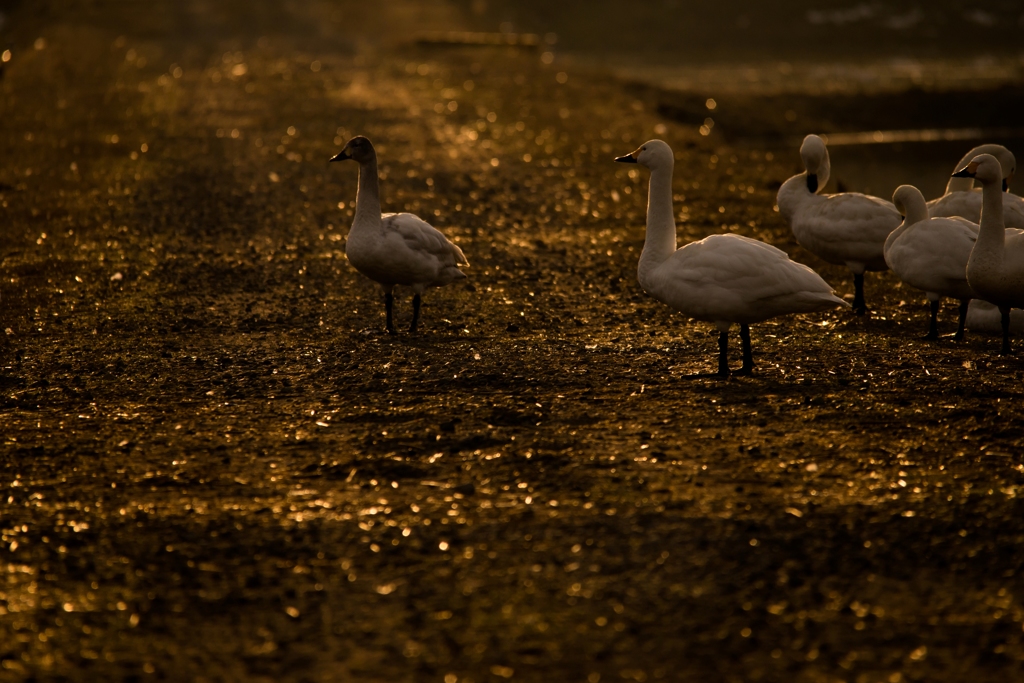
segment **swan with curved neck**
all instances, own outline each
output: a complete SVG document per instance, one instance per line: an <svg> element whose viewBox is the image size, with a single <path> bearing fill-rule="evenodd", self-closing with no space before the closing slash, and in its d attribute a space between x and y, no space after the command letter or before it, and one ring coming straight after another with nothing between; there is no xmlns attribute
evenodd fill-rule
<svg viewBox="0 0 1024 683"><path fill-rule="evenodd" d="M777 202L780 213L790 225L797 240L802 246L829 263L844 265L853 273L855 289L853 308L856 315L867 313L863 285L865 271L887 271L883 248L886 238L901 222L900 216L892 203L859 193L819 194L830 176L830 160L825 142L818 135L807 135L801 145L800 154L805 171L784 182L778 193Z"/></svg>
<svg viewBox="0 0 1024 683"><path fill-rule="evenodd" d="M1003 217L1003 206L1001 185L1002 171L999 161L990 154L976 156L964 169L953 175L974 178L982 183L983 199L979 236L967 262L967 280L977 296L998 306L1000 310L1003 333L1002 353L1007 354L1011 351L1009 339L1010 317L1010 308L1024 308L1024 231L1005 228Z"/></svg>
<svg viewBox="0 0 1024 683"><path fill-rule="evenodd" d="M937 318L941 298L945 296L958 299L960 303L958 327L953 339L959 341L963 339L969 304L974 295L967 281L966 268L969 257L978 235L979 226L962 218L929 218L927 206L922 193L913 185L901 185L893 194L893 203L904 217L904 221L886 240L884 250L886 262L900 280L918 289L924 290L930 303L931 314L928 332L924 339L938 339Z"/></svg>
<svg viewBox="0 0 1024 683"><path fill-rule="evenodd" d="M673 209L672 180L674 156L670 146L661 140L651 140L632 153L615 159L622 163L636 163L649 169L651 173L645 241L638 267L638 281L649 295L690 317L715 324L719 332L718 376L728 376L728 332L732 324L740 324L743 362L738 374L749 374L754 366L748 325L781 315L820 311L848 304L833 294L833 289L808 267L791 261L784 252L762 242L738 235L726 234L712 235L677 249Z"/></svg>
<svg viewBox="0 0 1024 683"><path fill-rule="evenodd" d="M927 203L929 214L933 217L944 217L959 216L976 223L980 220L983 193L980 187L975 187L974 178L952 175L949 180L944 195ZM955 172L963 168L976 157L982 154L990 154L998 160L1002 171L1002 198L1004 209L1004 223L1006 227L1024 228L1024 199L1009 192L1009 185L1015 174L1016 161L1014 156L1006 147L996 144L985 144L976 147L966 154L954 168Z"/></svg>
<svg viewBox="0 0 1024 683"><path fill-rule="evenodd" d="M413 291L413 315L410 332L416 331L419 318L422 294L428 287L440 287L466 277L459 267L469 265L463 252L439 231L415 215L407 213L381 214L377 159L372 143L366 137L358 136L348 141L342 151L328 161L356 160L360 167L354 218L346 243L346 257L359 272L380 284L385 292L386 329L389 334L395 334L393 322L393 290L396 285L409 286Z"/></svg>

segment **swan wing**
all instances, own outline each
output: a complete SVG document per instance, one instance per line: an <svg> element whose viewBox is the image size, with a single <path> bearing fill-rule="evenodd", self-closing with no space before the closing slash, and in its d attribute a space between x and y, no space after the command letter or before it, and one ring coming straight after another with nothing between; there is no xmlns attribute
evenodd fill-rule
<svg viewBox="0 0 1024 683"><path fill-rule="evenodd" d="M979 188L969 191L953 192L928 202L929 215L933 217L952 217L957 216L965 218L976 223L980 221L982 202L982 192ZM1024 228L1024 199L1011 193L1002 193L1005 227Z"/></svg>
<svg viewBox="0 0 1024 683"><path fill-rule="evenodd" d="M359 270L372 279L386 285L407 285L422 289L426 287L441 286L466 276L457 267L468 264L461 250L449 241L443 234L415 215L404 213L382 215L381 230L372 234L372 239L361 238L357 242L351 235L346 247L346 253L351 263Z"/></svg>
<svg viewBox="0 0 1024 683"><path fill-rule="evenodd" d="M1009 228L1017 228L1024 229L1024 199L1016 195L1008 193L1003 193L1004 217L1004 225Z"/></svg>
<svg viewBox="0 0 1024 683"><path fill-rule="evenodd" d="M701 320L752 323L783 314L821 310L845 303L832 294L832 288L809 267L791 261L785 252L765 243L738 235L714 235L679 249L659 267L655 277L656 285L651 294L690 316Z"/></svg>
<svg viewBox="0 0 1024 683"><path fill-rule="evenodd" d="M406 248L415 253L431 256L439 260L442 265L449 266L468 265L468 261L459 247L447 239L445 235L425 221L410 213L383 214L382 219L384 231L386 236L396 235L400 237Z"/></svg>
<svg viewBox="0 0 1024 683"><path fill-rule="evenodd" d="M843 193L826 197L824 201L808 203L793 222L793 231L799 242L814 253L832 263L846 263L855 262L867 264L870 269L885 268L883 249L886 238L901 222L900 214L891 202L857 193Z"/></svg>
<svg viewBox="0 0 1024 683"><path fill-rule="evenodd" d="M980 189L966 191L956 191L944 195L927 203L930 217L953 217L958 216L977 223L980 217L982 201L982 193Z"/></svg>
<svg viewBox="0 0 1024 683"><path fill-rule="evenodd" d="M966 265L978 236L979 226L960 217L952 218L935 218L923 221L910 227L893 243L887 256L887 262L900 279L913 287L926 291L961 298L970 296L971 292L966 280Z"/></svg>

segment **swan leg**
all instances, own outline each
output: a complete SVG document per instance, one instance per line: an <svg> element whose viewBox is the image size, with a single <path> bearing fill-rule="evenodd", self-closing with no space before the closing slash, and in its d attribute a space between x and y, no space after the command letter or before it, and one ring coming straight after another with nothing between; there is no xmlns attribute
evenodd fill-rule
<svg viewBox="0 0 1024 683"><path fill-rule="evenodd" d="M1010 325L1010 307L1000 307L1002 332L1003 333L1002 342L1001 354L1008 354L1012 353L1009 339Z"/></svg>
<svg viewBox="0 0 1024 683"><path fill-rule="evenodd" d="M954 341L963 341L965 334L965 328L970 299L965 299L960 302L959 313L958 327L954 337Z"/></svg>
<svg viewBox="0 0 1024 683"><path fill-rule="evenodd" d="M417 326L420 312L421 302L421 297L418 293L413 296L413 317L409 332L414 334L417 330Z"/></svg>
<svg viewBox="0 0 1024 683"><path fill-rule="evenodd" d="M937 317L940 305L940 300L935 300L930 302L930 315L929 330L923 339L928 340L938 340Z"/></svg>
<svg viewBox="0 0 1024 683"><path fill-rule="evenodd" d="M721 331L718 339L719 348L718 375L721 377L727 377L730 373L727 360L728 346L728 331Z"/></svg>
<svg viewBox="0 0 1024 683"><path fill-rule="evenodd" d="M393 306L394 298L392 292L388 291L385 294L386 327L387 334L397 334L393 324Z"/></svg>
<svg viewBox="0 0 1024 683"><path fill-rule="evenodd" d="M748 375L752 374L754 365L751 346L749 325L745 324L741 324L740 332L742 351L742 368L735 374Z"/></svg>
<svg viewBox="0 0 1024 683"><path fill-rule="evenodd" d="M855 294L852 308L855 315L863 315L867 313L867 309L864 294L864 277L862 273L855 273L854 276Z"/></svg>

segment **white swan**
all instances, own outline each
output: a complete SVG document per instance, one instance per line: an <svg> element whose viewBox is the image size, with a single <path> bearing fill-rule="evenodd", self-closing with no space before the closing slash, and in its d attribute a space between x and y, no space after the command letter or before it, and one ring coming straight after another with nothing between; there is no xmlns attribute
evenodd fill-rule
<svg viewBox="0 0 1024 683"><path fill-rule="evenodd" d="M644 290L653 297L690 317L715 324L720 333L718 375L729 375L727 359L728 331L733 322L741 325L743 364L740 374L749 374L753 367L748 325L784 314L814 312L848 304L834 295L832 288L808 267L791 261L783 251L762 242L738 235L713 235L676 250L676 232L672 204L672 177L675 158L669 145L660 140L651 140L630 154L617 158L617 162L638 163L651 171L645 245L639 260L638 280Z"/></svg>
<svg viewBox="0 0 1024 683"><path fill-rule="evenodd" d="M417 329L422 294L426 288L443 286L467 276L457 267L469 265L461 249L446 238L444 234L411 213L381 214L376 152L367 137L357 136L348 141L340 153L331 158L330 162L351 159L360 163L355 215L346 243L346 257L359 272L382 285L385 293L386 329L391 334L396 333L392 322L393 290L396 285L410 286L414 291L411 333Z"/></svg>
<svg viewBox="0 0 1024 683"><path fill-rule="evenodd" d="M829 263L846 265L854 275L855 293L853 308L858 316L867 312L863 288L863 275L866 270L883 271L887 269L883 249L886 238L901 222L899 213L891 203L878 198L858 193L842 193L831 195L818 195L818 190L826 184L830 173L830 163L827 147L818 135L807 135L801 145L800 154L806 171L787 180L778 191L777 202L780 213L790 225L797 240L802 246Z"/></svg>
<svg viewBox="0 0 1024 683"><path fill-rule="evenodd" d="M1002 333L1001 312L997 306L981 299L975 299L970 302L967 316L966 325L972 332ZM1024 333L1024 310L1012 309L1010 315L1010 332L1017 334Z"/></svg>
<svg viewBox="0 0 1024 683"><path fill-rule="evenodd" d="M954 175L958 177L974 177L982 183L983 199L979 236L967 263L967 280L977 296L998 306L1000 310L1003 334L1002 353L1010 353L1009 333L1011 308L1024 308L1024 231L1005 228L1003 222L1003 206L1001 186L1002 174L998 160L991 155L983 154L974 158L966 167Z"/></svg>
<svg viewBox="0 0 1024 683"><path fill-rule="evenodd" d="M915 186L903 185L897 188L893 196L893 203L905 218L902 224L890 234L884 245L885 260L901 281L925 291L931 307L930 325L925 339L938 339L937 318L941 297L946 296L960 300L958 329L954 337L958 342L963 338L969 302L974 295L967 281L966 266L978 235L979 225L959 217L945 217L929 218L926 202L921 192Z"/></svg>
<svg viewBox="0 0 1024 683"><path fill-rule="evenodd" d="M944 195L927 203L931 217L947 216L959 216L976 223L980 220L982 200L982 189L974 187L974 178L958 177L954 175L949 179ZM1015 173L1015 157L1006 147L996 144L985 144L974 148L959 161L953 171L959 171L978 155L991 154L999 161L1002 171L1002 188L1004 192L1002 198L1004 209L1004 223L1006 227L1024 228L1024 199L1009 192L1009 184Z"/></svg>

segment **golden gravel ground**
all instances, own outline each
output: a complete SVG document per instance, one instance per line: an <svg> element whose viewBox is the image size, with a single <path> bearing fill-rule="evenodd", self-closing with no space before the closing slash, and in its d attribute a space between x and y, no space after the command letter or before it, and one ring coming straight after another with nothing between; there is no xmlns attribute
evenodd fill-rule
<svg viewBox="0 0 1024 683"><path fill-rule="evenodd" d="M777 185L798 169L796 152L702 136L666 95L514 48L430 48L406 40L416 30L459 19L398 2L377 15L317 2L280 11L227 2L118 8L83 3L55 13L23 7L8 19L16 47L0 81L0 330L0 680L417 681L1008 681L1022 675L1024 511L1016 496L1024 480L1024 363L998 354L993 337L924 343L924 301L887 274L868 277L869 320L842 313L781 319L754 327L756 374L726 381L690 377L713 369L717 334L645 297L633 275L643 239L646 175L610 162L653 136L673 144L681 242L724 230L765 239L812 266L849 297L849 276L798 248L773 206ZM344 261L344 241L355 195L356 167L325 162L357 132L378 143L385 209L419 212L457 241L472 262L468 280L426 297L420 335L384 336L380 293ZM364 41L365 27L389 31L389 41ZM403 295L396 306L399 326L411 315ZM941 323L952 332L952 305Z"/></svg>

